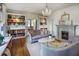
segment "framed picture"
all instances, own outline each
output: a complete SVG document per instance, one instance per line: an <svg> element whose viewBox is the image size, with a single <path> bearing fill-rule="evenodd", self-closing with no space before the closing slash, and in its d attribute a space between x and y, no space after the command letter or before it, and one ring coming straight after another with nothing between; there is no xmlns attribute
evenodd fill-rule
<svg viewBox="0 0 79 59"><path fill-rule="evenodd" d="M70 14L66 13L65 11L64 13L61 17L62 20L70 20Z"/></svg>
<svg viewBox="0 0 79 59"><path fill-rule="evenodd" d="M71 23L70 18L70 14L69 14L65 12L63 13L65 14L61 15L61 21L60 19L59 24L61 24L64 25L62 24L66 25L70 25Z"/></svg>

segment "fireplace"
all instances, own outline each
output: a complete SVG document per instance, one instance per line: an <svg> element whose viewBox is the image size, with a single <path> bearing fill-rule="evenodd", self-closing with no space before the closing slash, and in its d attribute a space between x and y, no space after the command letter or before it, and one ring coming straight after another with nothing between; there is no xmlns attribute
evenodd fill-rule
<svg viewBox="0 0 79 59"><path fill-rule="evenodd" d="M75 30L77 25L57 25L57 38L61 39L70 40L68 41L73 41L75 38Z"/></svg>
<svg viewBox="0 0 79 59"><path fill-rule="evenodd" d="M67 40L69 39L69 33L66 31L61 31L61 38Z"/></svg>

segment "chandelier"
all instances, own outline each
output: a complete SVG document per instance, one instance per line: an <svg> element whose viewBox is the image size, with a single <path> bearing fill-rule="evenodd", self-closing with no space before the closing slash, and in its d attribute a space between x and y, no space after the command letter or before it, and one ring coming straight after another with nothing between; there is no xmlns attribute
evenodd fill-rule
<svg viewBox="0 0 79 59"><path fill-rule="evenodd" d="M46 5L44 9L42 11L42 15L47 17L48 16L51 14L51 11L48 7L46 2Z"/></svg>

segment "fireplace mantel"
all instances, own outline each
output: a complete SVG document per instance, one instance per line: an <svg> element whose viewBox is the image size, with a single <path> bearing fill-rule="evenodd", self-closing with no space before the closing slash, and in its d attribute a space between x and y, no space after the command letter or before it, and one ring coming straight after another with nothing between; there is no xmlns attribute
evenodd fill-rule
<svg viewBox="0 0 79 59"><path fill-rule="evenodd" d="M58 27L75 27L79 25L77 25L55 25Z"/></svg>
<svg viewBox="0 0 79 59"><path fill-rule="evenodd" d="M78 25L57 25L57 37L60 39L62 39L62 33L60 32L65 31L69 33L68 35L70 36L68 36L69 38L67 39L71 41L74 40L74 39L76 35L75 34L76 30L76 26Z"/></svg>

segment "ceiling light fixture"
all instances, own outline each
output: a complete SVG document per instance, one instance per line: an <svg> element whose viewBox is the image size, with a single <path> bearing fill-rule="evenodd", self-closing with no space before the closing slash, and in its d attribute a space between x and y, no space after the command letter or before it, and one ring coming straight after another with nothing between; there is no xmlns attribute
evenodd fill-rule
<svg viewBox="0 0 79 59"><path fill-rule="evenodd" d="M44 9L42 11L42 15L45 16L49 16L51 13L51 11L48 7L47 2L46 5Z"/></svg>

